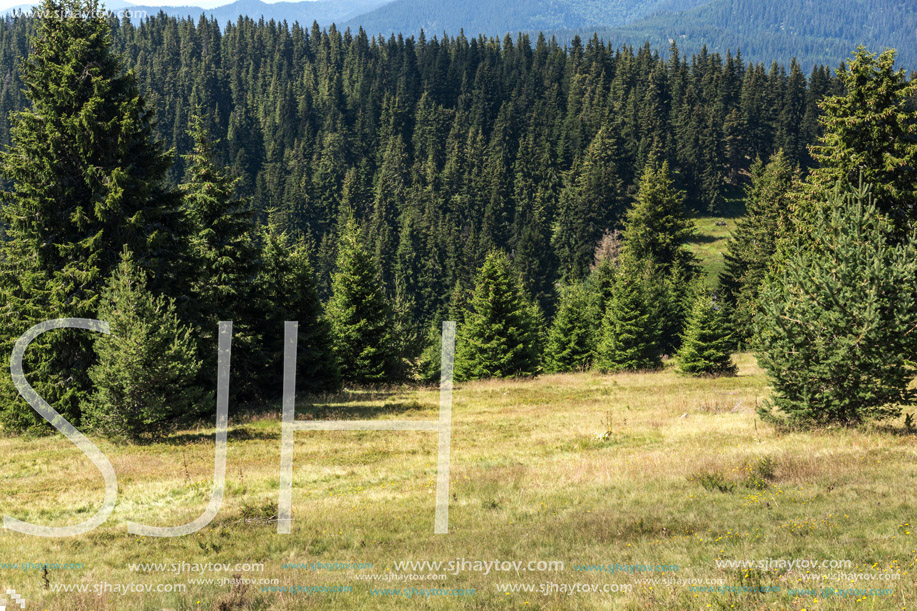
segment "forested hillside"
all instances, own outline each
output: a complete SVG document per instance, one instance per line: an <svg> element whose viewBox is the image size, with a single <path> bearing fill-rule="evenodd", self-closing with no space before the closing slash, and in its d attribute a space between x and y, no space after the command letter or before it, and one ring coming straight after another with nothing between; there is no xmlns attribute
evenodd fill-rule
<svg viewBox="0 0 917 611"><path fill-rule="evenodd" d="M462 2L448 2L441 0L395 0L376 9L351 19L343 24L354 29L362 27L371 34L381 33L387 35L393 33L418 34L422 28L429 34L456 34L460 32L501 36L508 32L531 31L565 28L590 28L623 25L662 11L678 11L694 7L710 0L511 0L496 2L485 0L469 0Z"/></svg>
<svg viewBox="0 0 917 611"><path fill-rule="evenodd" d="M192 113L201 112L215 141L215 157L241 179L241 194L253 196L258 219L271 220L314 241L321 295L328 296L340 215L347 208L366 226L389 294L412 295L412 318L423 324L447 305L456 286L467 286L489 250L503 247L522 273L526 287L550 313L557 279L583 277L592 261L592 250L604 231L618 227L648 157L668 160L678 184L688 192L688 206L715 211L756 158L782 148L793 163L808 164L806 147L818 135L817 100L837 87L828 70L820 67L807 77L797 66L750 65L735 57L704 53L662 61L650 50L613 49L595 40L564 48L543 39L423 38L372 39L364 35L242 21L223 32L216 22L156 18L137 28L127 23L114 24L113 43L156 111L159 135L179 153L167 176L173 185L181 181L192 141L188 131ZM0 113L24 107L15 65L27 51L32 22L16 19L0 26L0 63L4 76ZM9 143L8 125L0 124L0 143Z"/></svg>
<svg viewBox="0 0 917 611"><path fill-rule="evenodd" d="M907 69L917 68L917 48L914 44L914 33L917 28L917 3L894 0L742 0L714 0L681 13L660 13L615 29L598 29L599 36L613 45L650 43L661 48L674 39L685 52L697 52L704 46L722 53L729 49L740 49L745 56L753 59L794 57L805 67L825 63L835 66L860 43L871 49L897 48L900 62ZM558 32L559 41L569 40L575 32ZM591 36L593 30L582 30L578 34Z"/></svg>

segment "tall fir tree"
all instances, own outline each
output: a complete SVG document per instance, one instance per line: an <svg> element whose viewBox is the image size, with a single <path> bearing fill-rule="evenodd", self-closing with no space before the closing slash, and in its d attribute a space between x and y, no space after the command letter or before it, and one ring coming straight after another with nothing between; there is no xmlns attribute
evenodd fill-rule
<svg viewBox="0 0 917 611"><path fill-rule="evenodd" d="M665 275L675 266L689 267L696 266L696 259L685 244L696 232L693 222L687 218L684 208L684 194L677 188L671 176L668 162L664 161L659 165L650 160L640 180L636 201L627 211L623 223L624 244L622 250L625 257L633 260L650 261Z"/></svg>
<svg viewBox="0 0 917 611"><path fill-rule="evenodd" d="M254 372L255 386L259 396L265 400L275 399L283 378L284 322L298 321L297 386L298 391L315 392L337 390L340 386L340 372L333 346L331 329L318 295L316 278L311 261L309 244L302 238L294 238L280 229L276 223L270 222L260 230L260 265L254 284L256 290L252 307L255 337L260 348L253 356L257 366Z"/></svg>
<svg viewBox="0 0 917 611"><path fill-rule="evenodd" d="M338 249L337 267L332 279L332 295L327 307L327 314L331 324L334 350L338 360L343 380L365 383L386 381L392 370L392 309L385 292L380 269L372 254L365 246L365 234L351 215L345 221L341 233Z"/></svg>
<svg viewBox="0 0 917 611"><path fill-rule="evenodd" d="M658 349L664 354L673 354L680 344L680 338L689 307L689 286L701 272L696 257L685 244L695 233L694 223L686 216L684 208L684 194L676 187L667 162L659 164L652 160L647 165L641 178L636 200L625 215L621 255L631 273L641 277L653 321L657 328Z"/></svg>
<svg viewBox="0 0 917 611"><path fill-rule="evenodd" d="M746 214L737 221L735 230L728 240L725 255L725 268L719 279L725 301L731 305L737 342L744 343L750 339L753 331L753 318L757 308L758 292L768 270L774 262L779 237L787 232L791 191L799 175L782 151L778 151L765 166L759 157L751 168L751 180L745 195Z"/></svg>
<svg viewBox="0 0 917 611"><path fill-rule="evenodd" d="M592 259L595 246L605 230L612 228L622 212L623 188L620 176L617 146L609 128L602 127L589 146L582 159L577 162L567 175L566 184L560 196L559 208L553 232L552 242L563 276L572 280L585 277Z"/></svg>
<svg viewBox="0 0 917 611"><path fill-rule="evenodd" d="M123 73L120 59L111 50L110 25L95 0L45 0L29 57L22 65L22 76L30 108L12 115L12 147L1 155L2 175L11 188L3 197L2 218L8 238L2 245L8 270L0 298L10 324L4 325L0 349L7 354L18 336L36 322L59 317L96 317L102 286L119 261L124 245L136 256L136 264L149 272L151 291L181 294L185 286L180 196L162 184L172 159L154 137L153 112L148 109L131 73ZM89 333L64 329L39 338L27 355L25 365L36 391L66 418L76 423L92 385L87 373L95 358ZM12 430L50 430L16 393L6 376L0 379L0 420Z"/></svg>
<svg viewBox="0 0 917 611"><path fill-rule="evenodd" d="M593 286L587 285L585 280L570 285L561 287L558 308L547 335L544 361L546 372L561 372L582 371L590 368L595 358L596 318L600 321L601 317L596 317L595 313L598 309L598 292L590 290Z"/></svg>
<svg viewBox="0 0 917 611"><path fill-rule="evenodd" d="M895 50L887 50L877 56L861 46L850 61L838 72L838 80L845 90L844 94L826 98L822 101L824 134L810 151L817 164L803 184L797 202L797 215L801 217L801 230L808 233L813 227L811 221L813 208L828 202L832 192L839 183L845 188L859 186L861 182L873 185L873 197L878 210L893 220L899 239L907 236L917 218L917 107L913 104L917 95L917 80L909 79L904 69L895 70Z"/></svg>
<svg viewBox="0 0 917 611"><path fill-rule="evenodd" d="M504 253L496 251L488 255L478 274L472 296L461 327L457 332L455 364L455 375L457 380L536 375L540 370L540 330L538 326L540 319L536 306L530 302L522 287L521 281Z"/></svg>
<svg viewBox="0 0 917 611"><path fill-rule="evenodd" d="M186 180L181 186L184 200L183 207L189 229L189 244L194 262L193 280L190 289L190 302L184 308L194 319L199 349L204 358L203 378L211 388L215 383L217 372L217 332L219 320L233 321L233 373L237 383L230 387L235 396L240 390L249 395L253 394L256 341L252 307L258 260L253 233L253 213L249 199L239 197L236 190L238 179L232 179L216 165L211 142L202 117L194 115L190 132L194 145L193 152L186 156Z"/></svg>

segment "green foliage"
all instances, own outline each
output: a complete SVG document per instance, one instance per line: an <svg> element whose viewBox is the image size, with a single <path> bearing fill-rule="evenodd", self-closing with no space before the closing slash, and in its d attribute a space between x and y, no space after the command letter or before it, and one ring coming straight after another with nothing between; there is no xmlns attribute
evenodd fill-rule
<svg viewBox="0 0 917 611"><path fill-rule="evenodd" d="M685 242L695 234L694 223L686 217L683 205L685 195L676 188L670 174L668 162L663 162L657 169L652 162L647 165L641 178L635 203L627 210L624 220L624 233L623 256L635 260L652 262L666 275L673 266L696 266L694 255L685 247Z"/></svg>
<svg viewBox="0 0 917 611"><path fill-rule="evenodd" d="M697 292L687 323L681 348L678 354L678 367L681 372L693 375L735 375L736 368L731 359L733 345L729 312L725 303L714 295L709 295L704 289Z"/></svg>
<svg viewBox="0 0 917 611"><path fill-rule="evenodd" d="M612 296L606 304L596 356L596 365L599 370L612 372L628 370L632 371L657 369L662 367L656 323L652 318L640 271L629 267L623 267L619 270Z"/></svg>
<svg viewBox="0 0 917 611"><path fill-rule="evenodd" d="M818 165L803 184L802 203L799 213L806 225L812 218L811 209L829 201L825 196L838 184L857 184L863 182L872 185L872 194L877 210L891 218L899 238L908 236L917 218L917 182L914 169L917 164L917 80L909 79L904 69L895 70L895 50L887 50L877 57L861 46L847 65L837 73L845 94L827 98L822 101L824 134L812 150Z"/></svg>
<svg viewBox="0 0 917 611"><path fill-rule="evenodd" d="M617 148L610 128L602 127L588 147L582 160L575 163L566 178L566 185L560 196L558 214L552 239L562 272L571 278L582 278L592 260L595 246L602 234L619 215L622 205L622 182L617 168L618 158Z"/></svg>
<svg viewBox="0 0 917 611"><path fill-rule="evenodd" d="M134 440L159 435L182 422L186 423L208 408L211 400L195 383L201 365L190 327L180 323L173 301L162 296L153 296L148 291L145 273L136 267L129 251L125 250L122 260L103 290L99 312L100 319L109 323L111 335L97 335L94 345L98 360L88 372L93 384L92 393L82 408L86 424L92 429L109 437Z"/></svg>
<svg viewBox="0 0 917 611"><path fill-rule="evenodd" d="M559 288L561 294L557 311L548 332L544 359L545 369L550 372L561 372L582 371L590 368L595 356L596 325L600 320L597 294L583 281Z"/></svg>
<svg viewBox="0 0 917 611"><path fill-rule="evenodd" d="M896 245L894 226L878 212L865 187L844 195L836 194L827 210L819 211L809 240L799 239L781 269L768 276L761 290L760 314L755 319L759 362L772 380L774 395L762 411L762 415L802 423L856 423L870 418L893 417L900 414L902 406L913 404L917 397L910 387L915 371L907 364L917 348L917 297L913 288L917 283L917 241L913 238Z"/></svg>
<svg viewBox="0 0 917 611"><path fill-rule="evenodd" d="M204 355L203 382L207 387L215 387L217 372L217 331L219 321L233 321L233 352L232 369L236 383L230 386L233 397L254 395L256 336L253 326L255 278L259 261L253 238L253 217L248 198L238 198L236 190L239 180L230 178L215 162L211 143L202 119L196 115L192 120L193 151L186 157L186 180L181 186L189 234L188 240L194 263L194 270L188 302L182 305L194 320L199 352Z"/></svg>
<svg viewBox="0 0 917 611"><path fill-rule="evenodd" d="M343 380L359 382L377 382L385 380L391 371L393 354L391 342L392 318L391 308L383 287L380 270L373 256L365 247L365 236L354 219L349 216L342 227L338 250L337 267L332 280L332 295L327 307L327 314L331 325L334 349Z"/></svg>
<svg viewBox="0 0 917 611"><path fill-rule="evenodd" d="M778 151L765 166L759 158L751 169L751 182L746 191L746 215L738 220L735 231L729 240L725 257L725 269L720 278L725 300L733 307L734 328L737 340L747 343L753 332L753 319L757 306L758 292L766 274L774 262L779 237L788 231L789 195L798 174L782 151Z"/></svg>
<svg viewBox="0 0 917 611"><path fill-rule="evenodd" d="M655 323L659 350L664 354L672 354L680 344L680 337L689 305L688 287L700 271L696 258L684 243L695 234L694 223L686 217L683 205L684 193L677 189L670 175L668 162L663 162L657 168L655 160L651 160L644 169L635 203L627 210L624 220L624 238L621 255L626 265L640 276L644 285L645 302L649 308L650 318Z"/></svg>
<svg viewBox="0 0 917 611"><path fill-rule="evenodd" d="M540 370L540 316L535 305L530 302L521 285L521 281L504 253L497 251L489 254L478 274L469 307L465 313L463 324L457 329L455 375L457 380L536 375Z"/></svg>
<svg viewBox="0 0 917 611"><path fill-rule="evenodd" d="M297 390L305 392L331 391L340 388L340 372L332 344L331 329L317 293L315 275L311 263L309 246L305 240L292 238L274 223L269 223L262 229L259 239L261 246L260 269L254 284L256 288L254 328L261 350L254 355L256 385L263 398L276 398L283 376L284 322L298 321Z"/></svg>
<svg viewBox="0 0 917 611"><path fill-rule="evenodd" d="M735 490L736 484L726 479L723 474L717 471L713 471L700 474L695 478L705 490L713 492L730 493Z"/></svg>
<svg viewBox="0 0 917 611"><path fill-rule="evenodd" d="M108 23L94 0L45 0L29 57L20 66L29 108L12 114L11 147L2 154L2 174L10 192L4 193L1 215L7 238L2 244L5 277L0 284L0 302L9 318L0 335L0 352L8 354L16 338L36 322L62 317L95 317L103 284L119 262L123 246L135 254L138 265L149 271L152 292L184 293L184 257L178 194L162 185L171 159L154 137L153 115L139 94L133 75L122 73L120 61L112 51ZM69 330L47 334L32 346L24 363L35 390L75 425L80 423L80 406L92 388L87 371L94 361L91 335L85 332ZM0 418L12 430L47 431L51 429L17 395L5 375L0 383ZM68 18L68 13L90 15L85 18Z"/></svg>

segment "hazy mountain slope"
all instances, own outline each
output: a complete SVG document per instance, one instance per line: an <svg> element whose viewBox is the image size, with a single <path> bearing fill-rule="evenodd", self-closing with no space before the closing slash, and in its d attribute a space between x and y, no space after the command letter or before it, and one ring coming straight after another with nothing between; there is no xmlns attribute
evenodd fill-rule
<svg viewBox="0 0 917 611"><path fill-rule="evenodd" d="M721 51L740 49L745 57L766 62L774 60L784 62L795 56L807 69L818 62L835 66L845 59L859 43L879 52L887 47L898 48L901 65L917 69L917 46L914 41L914 33L917 29L917 2L909 0L715 0L710 3L676 14L660 14L621 27L598 30L600 37L615 43L641 44L646 41L661 49L668 48L670 40L675 40L682 50L693 53L705 45L711 50ZM569 40L575 32L556 32L560 40ZM575 33L591 37L594 29L580 28Z"/></svg>
<svg viewBox="0 0 917 611"><path fill-rule="evenodd" d="M204 13L213 17L222 23L229 21L235 22L240 16L247 16L257 20L262 17L266 20L285 21L291 23L295 21L308 26L316 21L325 26L335 22L339 23L376 9L391 0L318 0L310 1L266 3L259 0L240 0L218 7L207 9L197 6L162 6L132 5L121 0L113 0L104 3L109 11L131 10L135 15L155 16L161 11L169 15L181 17L188 16L197 17ZM20 9L27 12L31 9L27 4L10 10Z"/></svg>
<svg viewBox="0 0 917 611"><path fill-rule="evenodd" d="M390 3L348 21L345 25L355 28L361 26L371 34L396 32L415 33L422 28L429 34L456 34L461 30L470 35L483 34L501 35L508 32L623 25L656 12L694 7L710 0L465 0L459 2L447 0L395 0Z"/></svg>

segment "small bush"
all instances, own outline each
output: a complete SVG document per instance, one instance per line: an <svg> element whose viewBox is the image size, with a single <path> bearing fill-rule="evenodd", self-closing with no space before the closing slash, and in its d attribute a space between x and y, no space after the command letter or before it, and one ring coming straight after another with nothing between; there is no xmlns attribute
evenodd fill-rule
<svg viewBox="0 0 917 611"><path fill-rule="evenodd" d="M701 484L704 489L713 492L730 493L734 491L736 486L735 483L729 481L719 472L713 471L700 474L694 478Z"/></svg>
<svg viewBox="0 0 917 611"><path fill-rule="evenodd" d="M770 456L760 458L745 467L746 475L745 485L750 488L761 490L766 489L775 478L776 466L776 461Z"/></svg>

